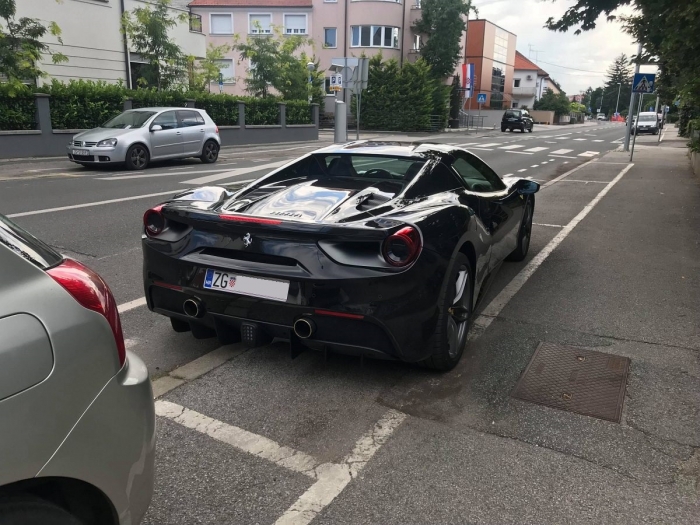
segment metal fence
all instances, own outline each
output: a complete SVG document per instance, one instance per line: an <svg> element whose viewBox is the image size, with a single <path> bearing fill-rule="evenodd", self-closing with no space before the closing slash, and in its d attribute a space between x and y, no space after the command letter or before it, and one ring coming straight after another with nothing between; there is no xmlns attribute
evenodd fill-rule
<svg viewBox="0 0 700 525"><path fill-rule="evenodd" d="M472 130L476 131L477 130L483 129L485 117L468 113L464 111L460 111L459 120L459 124L460 128L466 129L467 131Z"/></svg>

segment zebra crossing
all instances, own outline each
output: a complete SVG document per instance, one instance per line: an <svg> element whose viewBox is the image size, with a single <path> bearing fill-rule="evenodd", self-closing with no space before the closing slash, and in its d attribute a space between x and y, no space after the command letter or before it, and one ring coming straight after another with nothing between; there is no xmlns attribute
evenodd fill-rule
<svg viewBox="0 0 700 525"><path fill-rule="evenodd" d="M513 144L502 145L501 143L489 143L469 142L471 143L451 144L449 145L470 149L486 151L503 150L508 153L524 154L531 155L536 153L547 152L549 156L559 156L568 158L583 157L593 157L601 153L597 151L586 151L579 153L574 153L572 157L568 155L575 151L572 149L559 149L548 151L551 148L541 146L524 149L525 145Z"/></svg>

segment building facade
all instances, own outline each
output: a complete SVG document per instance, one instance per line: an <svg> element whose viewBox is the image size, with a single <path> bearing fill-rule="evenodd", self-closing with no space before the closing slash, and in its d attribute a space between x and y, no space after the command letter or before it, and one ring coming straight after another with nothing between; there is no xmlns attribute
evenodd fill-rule
<svg viewBox="0 0 700 525"><path fill-rule="evenodd" d="M37 79L37 83L48 82L53 78L66 82L72 79L98 80L114 83L121 81L128 85L132 84L131 79L132 66L141 59L126 46L121 30L121 21L123 10L128 12L135 8L149 6L146 0L64 0L60 3L53 0L21 0L16 3L16 18L27 17L40 20L45 26L54 21L61 28L63 45L50 35L45 35L45 41L51 49L67 56L68 62L53 64L49 55L41 62L41 69L47 73L47 78ZM205 37L201 32L191 30L190 24L184 20L170 31L170 35L188 56L203 57L205 52ZM172 16L190 13L186 7L171 7Z"/></svg>
<svg viewBox="0 0 700 525"><path fill-rule="evenodd" d="M479 94L486 94L486 102L482 107L489 109L500 109L512 107L512 92L516 47L516 35L485 20L469 20L465 37L465 62L475 64L475 77L473 81L475 97Z"/></svg>
<svg viewBox="0 0 700 525"><path fill-rule="evenodd" d="M539 100L543 93L547 83L546 81L549 77L546 71L542 69L519 52L516 51L512 92L512 100L511 107L516 108L527 108L532 109L536 100Z"/></svg>

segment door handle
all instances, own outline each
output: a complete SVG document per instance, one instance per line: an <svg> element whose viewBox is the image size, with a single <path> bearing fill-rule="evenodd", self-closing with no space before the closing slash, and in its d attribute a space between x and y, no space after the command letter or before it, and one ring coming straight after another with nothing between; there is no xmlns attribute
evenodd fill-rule
<svg viewBox="0 0 700 525"><path fill-rule="evenodd" d="M176 135L181 135L181 132L177 131L179 132L176 132Z"/></svg>
<svg viewBox="0 0 700 525"><path fill-rule="evenodd" d="M202 133L203 133L206 131L203 129L198 130Z"/></svg>

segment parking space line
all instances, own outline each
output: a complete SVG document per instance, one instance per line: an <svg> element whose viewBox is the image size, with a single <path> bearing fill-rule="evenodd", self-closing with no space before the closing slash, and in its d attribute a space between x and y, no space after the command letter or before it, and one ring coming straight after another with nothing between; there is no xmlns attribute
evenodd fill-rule
<svg viewBox="0 0 700 525"><path fill-rule="evenodd" d="M386 443L393 433L408 416L395 410L389 410L374 426L374 427L357 441L353 450L340 464L325 464L317 467L318 480L276 521L274 525L307 525L327 506L328 506L359 473L380 448Z"/></svg>
<svg viewBox="0 0 700 525"><path fill-rule="evenodd" d="M630 164L619 172L617 176L604 187L558 234L539 252L528 263L500 292L482 311L480 315L474 320L472 329L469 334L469 340L475 339L488 328L495 318L499 316L503 309L539 267L572 231L592 210L610 190L635 164ZM542 186L545 187L554 183L557 178ZM575 171L590 163L585 163L570 172Z"/></svg>
<svg viewBox="0 0 700 525"><path fill-rule="evenodd" d="M143 297L138 299L134 300L118 305L118 312L121 314L146 304L146 299Z"/></svg>
<svg viewBox="0 0 700 525"><path fill-rule="evenodd" d="M522 151L513 151L507 150L506 153L516 154L527 155L533 155L533 153L530 153Z"/></svg>
<svg viewBox="0 0 700 525"><path fill-rule="evenodd" d="M197 431L244 452L267 460L280 466L316 479L318 476L315 470L322 463L306 453L279 444L265 437L211 418L205 415L168 401L158 399L155 403L156 415L169 419L183 426Z"/></svg>
<svg viewBox="0 0 700 525"><path fill-rule="evenodd" d="M563 225L559 225L542 223L533 223L533 225L537 226L548 227L558 228L562 228L564 227Z"/></svg>
<svg viewBox="0 0 700 525"><path fill-rule="evenodd" d="M591 183L606 184L610 181L598 181L578 180L570 179L566 179L561 181L562 182L569 182L584 183L586 184Z"/></svg>

